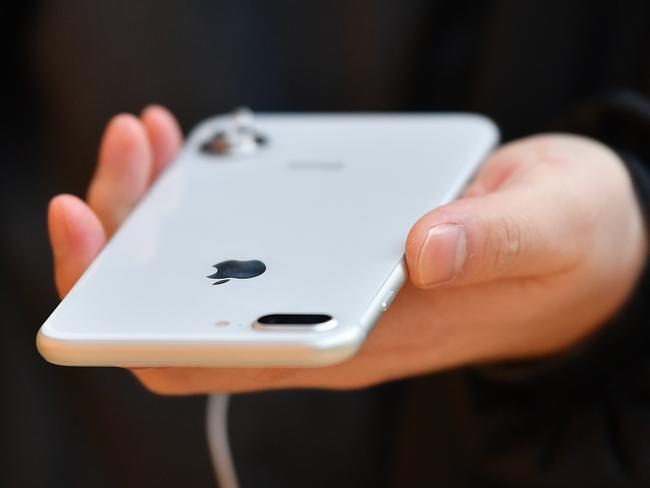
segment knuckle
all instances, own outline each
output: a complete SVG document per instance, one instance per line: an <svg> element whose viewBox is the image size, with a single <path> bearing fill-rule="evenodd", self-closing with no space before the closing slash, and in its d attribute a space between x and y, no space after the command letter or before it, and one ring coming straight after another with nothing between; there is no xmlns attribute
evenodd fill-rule
<svg viewBox="0 0 650 488"><path fill-rule="evenodd" d="M490 268L494 271L499 272L504 270L517 264L521 257L523 245L523 232L520 223L511 217L504 217L493 224L490 229L490 233L488 241L488 246L491 250L490 257L488 261Z"/></svg>

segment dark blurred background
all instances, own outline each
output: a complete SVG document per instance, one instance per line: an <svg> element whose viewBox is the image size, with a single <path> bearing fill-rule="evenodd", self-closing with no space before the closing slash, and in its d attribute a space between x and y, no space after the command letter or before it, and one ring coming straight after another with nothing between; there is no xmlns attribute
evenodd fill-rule
<svg viewBox="0 0 650 488"><path fill-rule="evenodd" d="M164 104L177 115L185 132L202 119L244 104L258 111L477 111L496 119L506 140L544 130L581 102L611 89L622 87L650 94L649 3L642 1L601 2L589 1L309 1L125 1L71 0L5 3L1 8L5 37L3 55L3 120L0 138L2 173L0 179L2 310L0 430L0 486L206 486L213 482L204 433L204 398L159 398L146 392L126 371L111 369L79 369L50 366L38 356L33 342L38 328L58 302L53 283L45 217L48 199L61 191L83 195L93 170L100 136L109 117L123 111L137 113L150 103ZM334 417L357 419L344 428L375 432L383 422L382 414L373 415L367 395L381 397L400 385L388 385L360 395L311 392L241 396L239 411L255 417L254 427L233 412L235 425L245 439L238 446L253 445L254 429L275 428L277 419L317 400ZM340 449L365 467L358 484L370 483L380 455L350 445ZM291 434L298 449L309 449L309 439ZM345 463L332 460L332 470L345 470ZM255 410L255 405L271 404L265 413ZM376 442L389 442L380 435Z"/></svg>

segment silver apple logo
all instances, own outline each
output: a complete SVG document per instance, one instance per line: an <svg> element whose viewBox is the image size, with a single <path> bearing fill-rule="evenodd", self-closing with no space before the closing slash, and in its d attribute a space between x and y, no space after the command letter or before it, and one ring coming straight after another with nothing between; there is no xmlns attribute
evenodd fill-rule
<svg viewBox="0 0 650 488"><path fill-rule="evenodd" d="M262 261L256 260L225 260L212 266L216 268L216 272L206 277L208 278L218 280L211 284L218 285L228 282L232 279L248 279L256 277L262 274L266 271L266 266Z"/></svg>

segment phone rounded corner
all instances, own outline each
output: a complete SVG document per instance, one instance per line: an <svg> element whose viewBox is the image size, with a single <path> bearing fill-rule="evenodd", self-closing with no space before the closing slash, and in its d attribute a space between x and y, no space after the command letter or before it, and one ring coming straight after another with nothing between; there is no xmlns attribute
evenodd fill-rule
<svg viewBox="0 0 650 488"><path fill-rule="evenodd" d="M368 334L361 325L356 325L347 329L343 332L335 335L325 342L319 342L312 351L313 357L312 366L317 367L322 367L331 366L343 363L353 358L359 351L363 345Z"/></svg>
<svg viewBox="0 0 650 488"><path fill-rule="evenodd" d="M361 348L361 345L359 345L354 347L345 349L338 355L326 362L322 364L323 367L328 366L334 366L345 363L355 357Z"/></svg>
<svg viewBox="0 0 650 488"><path fill-rule="evenodd" d="M491 118L486 115L478 113L468 113L466 116L474 120L478 127L479 125L481 131L487 134L487 138L489 139L491 148L497 146L501 139L501 132L496 122Z"/></svg>
<svg viewBox="0 0 650 488"><path fill-rule="evenodd" d="M65 347L60 339L52 336L48 334L45 326L42 326L37 333L35 341L37 350L42 357L50 363L59 365L64 364L61 360L61 349Z"/></svg>

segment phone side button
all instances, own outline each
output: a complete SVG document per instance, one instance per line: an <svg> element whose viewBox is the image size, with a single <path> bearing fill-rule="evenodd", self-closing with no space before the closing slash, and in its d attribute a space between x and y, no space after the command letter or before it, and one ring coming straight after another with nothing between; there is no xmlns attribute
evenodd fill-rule
<svg viewBox="0 0 650 488"><path fill-rule="evenodd" d="M383 311L387 311L394 299L397 293L393 290L389 290L388 292L381 303L381 307Z"/></svg>

